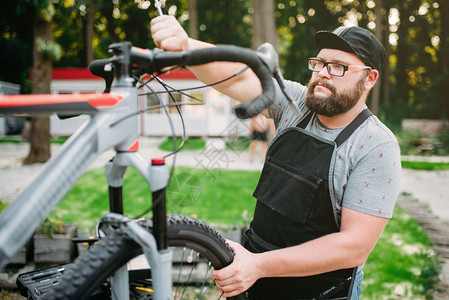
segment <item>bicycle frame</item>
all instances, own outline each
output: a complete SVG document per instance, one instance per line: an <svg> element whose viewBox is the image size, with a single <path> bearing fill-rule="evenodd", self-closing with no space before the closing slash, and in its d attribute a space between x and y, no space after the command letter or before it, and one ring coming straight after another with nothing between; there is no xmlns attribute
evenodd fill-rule
<svg viewBox="0 0 449 300"><path fill-rule="evenodd" d="M125 120L119 121L125 115L130 115L137 111L137 91L134 86L113 88L110 95L102 95L101 99L106 102L117 102L111 107L98 109L96 113L92 113L93 108L89 107L86 112L92 115L92 119L82 126L63 146L60 152L46 164L45 168L41 174L3 213L0 220L0 260L2 265L20 249L33 234L36 229L89 166L96 157L112 147L117 153L113 161L106 164L106 176L109 186L113 188L120 188L123 184L123 179L126 168L130 166L134 167L147 182L153 191L163 189L168 185L168 174L162 177L155 174L148 162L146 162L138 152L138 139L139 133L138 116L134 115ZM63 95L54 98L53 104L38 104L40 113L49 113L54 112L54 107L58 107L57 99L62 100L68 96ZM167 260L165 251L164 258L156 257L151 258L155 265ZM161 272L165 278L160 282L171 282L171 272ZM34 109L32 105L23 105L16 110L22 112L26 109ZM171 292L171 284L166 291ZM152 252L151 256L155 256L157 252ZM76 113L83 112L77 108ZM167 267L171 267L171 259ZM159 213L163 214L165 219L165 211ZM161 299L168 299L161 295ZM28 100L29 96L22 97ZM43 110L46 105L48 110ZM87 100L90 96L84 96Z"/></svg>
<svg viewBox="0 0 449 300"><path fill-rule="evenodd" d="M254 101L246 104L236 111L240 117L250 117L258 113L270 103L274 93L272 74L277 70L277 61L273 62L272 53L262 54L230 46L223 51L219 47L182 53L165 53L133 49L128 42L111 45L117 65L115 71L116 82L110 94L60 95L30 95L0 98L0 114L20 113L41 114L46 113L89 114L92 118L80 127L68 140L57 155L48 162L39 177L19 195L19 197L0 215L0 269L4 267L8 261L27 241L56 205L85 171L97 156L112 147L116 153L114 159L106 164L106 176L110 190L111 212L121 213L121 191L125 170L130 166L134 167L147 182L153 195L154 236L141 228L137 224L115 217L116 221L124 223L124 231L142 247L154 271L152 275L156 287L154 299L171 299L171 253L168 249L166 238L166 211L165 190L170 179L165 166L153 166L146 162L138 153L138 140L139 134L137 90L130 75L131 65L136 64L152 72L178 63L189 65L200 64L218 60L244 62L252 68L261 81L264 93ZM120 270L113 280L113 292L120 300L128 298L127 270ZM103 66L114 61L110 59L99 63ZM238 58L242 53L245 59Z"/></svg>

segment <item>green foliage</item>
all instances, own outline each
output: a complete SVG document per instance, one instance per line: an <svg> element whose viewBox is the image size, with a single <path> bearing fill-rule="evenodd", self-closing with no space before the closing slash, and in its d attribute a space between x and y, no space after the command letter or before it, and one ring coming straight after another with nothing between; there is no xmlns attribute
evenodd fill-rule
<svg viewBox="0 0 449 300"><path fill-rule="evenodd" d="M38 38L36 42L37 42L37 46L38 52L39 52L56 61L60 60L62 55L62 51L61 46L56 43L52 41L45 41L41 39Z"/></svg>
<svg viewBox="0 0 449 300"><path fill-rule="evenodd" d="M447 120L443 118L443 127L441 133L437 136L429 136L429 134L424 133L420 130L416 129L397 129L396 126L388 126L394 131L400 146L402 156L403 155L419 155L417 156L430 155L445 156L449 154L449 129ZM423 149L423 144L425 144L424 146L428 148L426 151L422 151Z"/></svg>
<svg viewBox="0 0 449 300"><path fill-rule="evenodd" d="M375 1L368 0L350 1L327 0L323 1L303 0L274 0L275 15L279 40L280 64L286 78L306 83L311 76L306 67L306 59L317 54L312 35L319 30L331 30L343 24L356 24L374 30L375 19L382 19L383 42L390 55L387 66L381 73L390 75L382 80L381 114L386 117L388 123L397 124L404 118L430 118L437 119L449 114L446 93L449 77L449 31L443 29L448 24L449 6L445 1L429 0L417 1L413 0L395 1L391 0ZM86 27L87 9L85 0L34 1L28 0L3 2L0 14L0 48L3 52L0 58L0 80L26 84L32 61L33 24L36 10L44 11L53 18L54 41L62 47L62 59L53 65L57 67L86 67ZM150 34L150 19L157 15L153 2L128 0L115 1L95 1L94 43L94 56L99 59L108 56L107 48L110 43L120 40L129 40L135 45L146 48L154 47ZM198 0L198 15L199 39L213 43L234 44L250 48L252 36L252 2L248 0L226 0L216 1ZM175 15L187 31L190 20L190 14L187 0L164 1L163 13ZM383 4L379 16L375 6L376 2Z"/></svg>
<svg viewBox="0 0 449 300"><path fill-rule="evenodd" d="M39 1L37 6L38 16L40 20L47 22L51 22L55 13L55 8L52 2L53 1L46 0L44 1Z"/></svg>
<svg viewBox="0 0 449 300"><path fill-rule="evenodd" d="M401 130L396 136L401 150L401 154L406 155L418 155L419 153L415 145L415 141L419 140L422 136L422 135L419 131L415 130Z"/></svg>
<svg viewBox="0 0 449 300"><path fill-rule="evenodd" d="M49 217L45 219L45 220L40 226L37 232L40 233L48 235L49 237L53 237L56 234L62 234L66 233L65 227L64 224L65 224L63 220L59 218L55 218Z"/></svg>
<svg viewBox="0 0 449 300"><path fill-rule="evenodd" d="M20 84L24 83L29 76L29 69L32 64L33 38L33 26L35 14L35 8L32 1L4 1L0 10L0 47L2 55L0 55L0 80Z"/></svg>
<svg viewBox="0 0 449 300"><path fill-rule="evenodd" d="M199 39L205 41L217 44L232 44L244 47L251 47L252 29L252 20L250 13L251 1L244 0L224 1L203 1L199 0L197 5L198 9ZM182 15L182 11L178 14Z"/></svg>
<svg viewBox="0 0 449 300"><path fill-rule="evenodd" d="M23 299L23 297L17 293L13 291L8 291L7 289L3 289L1 290L0 291L0 299L5 300L14 300Z"/></svg>
<svg viewBox="0 0 449 300"><path fill-rule="evenodd" d="M347 5L338 3L328 3L332 1L322 1L305 0L301 1L276 1L276 19L278 26L278 32L280 39L279 49L280 55L280 64L286 78L293 80L299 81L305 84L310 78L311 74L307 67L307 58L312 57L317 55L317 50L314 41L314 32L321 30L332 30L340 26L338 19L345 13L341 9L347 10Z"/></svg>

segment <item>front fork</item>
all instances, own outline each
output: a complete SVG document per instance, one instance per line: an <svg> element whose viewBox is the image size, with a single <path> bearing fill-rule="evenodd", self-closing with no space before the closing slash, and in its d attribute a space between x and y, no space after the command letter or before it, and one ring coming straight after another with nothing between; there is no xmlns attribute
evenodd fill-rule
<svg viewBox="0 0 449 300"><path fill-rule="evenodd" d="M110 224L121 229L130 238L140 245L151 267L151 273L154 289L153 299L160 300L164 300L171 299L172 281L171 275L172 261L173 256L172 251L168 249L167 236L166 205L166 190L169 180L169 174L163 158L157 159L153 159L150 166L137 152L126 152L122 153L118 153L114 159L106 164L106 177L109 185L110 207L111 212L102 218L101 223L105 224ZM124 174L128 166L132 166L145 178L149 185L152 193L153 205L153 234L144 229L135 221L123 216L122 190ZM111 280L111 289L113 299L129 300L129 280L127 267L123 266L122 268L116 271Z"/></svg>

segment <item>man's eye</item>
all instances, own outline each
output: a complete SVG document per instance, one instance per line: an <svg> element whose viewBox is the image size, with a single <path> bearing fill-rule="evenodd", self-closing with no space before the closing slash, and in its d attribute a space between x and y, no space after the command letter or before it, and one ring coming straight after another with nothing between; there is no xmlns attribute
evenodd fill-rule
<svg viewBox="0 0 449 300"><path fill-rule="evenodd" d="M338 64L332 64L331 67L333 70L338 71L339 71L343 70L343 66Z"/></svg>

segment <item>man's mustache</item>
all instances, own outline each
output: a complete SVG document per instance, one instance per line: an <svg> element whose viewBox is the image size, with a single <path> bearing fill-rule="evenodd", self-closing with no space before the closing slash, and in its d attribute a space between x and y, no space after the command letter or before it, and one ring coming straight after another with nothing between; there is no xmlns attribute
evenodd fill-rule
<svg viewBox="0 0 449 300"><path fill-rule="evenodd" d="M309 92L313 93L314 88L318 85L324 86L325 87L329 89L334 95L336 92L336 87L331 84L321 79L318 79L313 82L309 83Z"/></svg>

